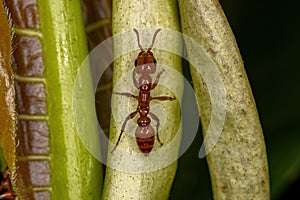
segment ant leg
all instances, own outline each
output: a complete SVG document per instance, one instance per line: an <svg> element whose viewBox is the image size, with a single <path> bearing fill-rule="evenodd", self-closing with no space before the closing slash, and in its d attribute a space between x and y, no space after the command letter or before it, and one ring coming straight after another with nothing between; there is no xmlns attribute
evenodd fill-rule
<svg viewBox="0 0 300 200"><path fill-rule="evenodd" d="M131 119L135 117L138 112L138 111L139 110L135 111L128 115L122 125L121 132L118 138L117 142L115 146L111 152L112 153L114 152L120 141L122 135L125 129L127 122Z"/></svg>
<svg viewBox="0 0 300 200"><path fill-rule="evenodd" d="M160 124L159 118L154 114L150 112L149 113L149 114L153 120L155 120L157 122L156 127L156 131L157 139L161 146L164 144L160 141L158 131Z"/></svg>
<svg viewBox="0 0 300 200"><path fill-rule="evenodd" d="M162 101L167 100L173 100L177 99L174 97L164 96L161 96L157 97L151 97L151 100L158 100Z"/></svg>
<svg viewBox="0 0 300 200"><path fill-rule="evenodd" d="M133 77L133 82L136 88L139 89L139 87L140 87L138 82L135 77L136 77L136 69L134 69L132 79Z"/></svg>
<svg viewBox="0 0 300 200"><path fill-rule="evenodd" d="M138 96L134 95L130 93L125 92L121 93L123 92L112 92L113 94L124 95L122 96L132 97L138 100Z"/></svg>
<svg viewBox="0 0 300 200"><path fill-rule="evenodd" d="M164 69L160 72L159 72L156 78L154 83L152 84L151 89L152 90L153 89L158 85L159 79L161 75L165 70Z"/></svg>

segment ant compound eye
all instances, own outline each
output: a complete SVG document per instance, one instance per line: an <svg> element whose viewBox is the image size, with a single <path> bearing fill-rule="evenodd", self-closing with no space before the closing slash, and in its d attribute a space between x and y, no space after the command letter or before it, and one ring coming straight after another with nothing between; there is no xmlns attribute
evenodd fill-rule
<svg viewBox="0 0 300 200"><path fill-rule="evenodd" d="M154 59L154 60L154 64L156 67L157 63L156 59Z"/></svg>
<svg viewBox="0 0 300 200"><path fill-rule="evenodd" d="M134 63L136 68L137 65L137 58Z"/></svg>

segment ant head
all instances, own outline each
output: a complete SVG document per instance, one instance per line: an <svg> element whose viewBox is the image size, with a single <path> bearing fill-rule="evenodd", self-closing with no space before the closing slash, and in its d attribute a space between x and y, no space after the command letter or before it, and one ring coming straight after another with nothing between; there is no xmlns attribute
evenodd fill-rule
<svg viewBox="0 0 300 200"><path fill-rule="evenodd" d="M136 73L141 74L152 74L156 72L156 63L157 63L155 58L154 57L152 52L148 52L148 51L146 52L140 52L137 59L135 61L135 69Z"/></svg>
<svg viewBox="0 0 300 200"><path fill-rule="evenodd" d="M137 29L133 29L137 35L138 45L141 51L138 56L138 57L135 61L135 71L139 74L148 73L146 74L151 74L155 73L156 69L156 59L155 59L153 54L151 51L152 47L153 47L156 36L161 29L159 29L155 32L153 36L152 43L148 49L147 51L144 51L140 43L139 36Z"/></svg>

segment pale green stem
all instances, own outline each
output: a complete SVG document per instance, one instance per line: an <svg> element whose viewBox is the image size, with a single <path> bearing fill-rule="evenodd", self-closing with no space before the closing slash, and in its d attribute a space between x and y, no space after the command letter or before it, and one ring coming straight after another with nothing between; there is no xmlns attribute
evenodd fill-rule
<svg viewBox="0 0 300 200"><path fill-rule="evenodd" d="M153 150L147 157L143 155L139 149L134 135L137 125L136 121L140 114L128 122L118 147L112 155L111 151L119 136L122 124L126 117L128 115L136 110L137 102L135 99L113 94L112 101L112 113L110 135L110 139L113 145L109 148L108 155L108 166L106 172L104 187L102 198L109 200L114 199L159 200L168 199L170 190L175 174L177 166L177 155L180 139L170 145L175 136L180 136L180 112L178 104L181 100L182 94L182 79L174 79L171 74L171 68L180 71L181 65L180 57L174 54L158 50L163 43L169 43L173 45L173 49L181 49L181 45L180 40L173 39L172 36L166 37L164 29L179 30L178 14L175 0L160 1L156 0L152 1L127 0L123 1L113 1L113 33L115 36L124 32L122 40L114 39L114 50L115 56L113 80L113 91L118 92L130 92L138 96L138 91L133 84L132 71L134 68L134 62L139 52L137 39L133 27L139 31L140 35L141 44L146 51L149 46L154 32L159 28L163 29L158 34L152 50L158 64L157 72L160 72L164 67L165 71L160 78L160 83L165 82L167 88L169 84L177 87L176 91L171 91L159 85L153 90L151 90L151 96L174 96L177 91L176 101L152 101L149 109L157 114L161 121L161 127L159 131L160 140L164 143L161 147L156 138ZM164 163L167 159L176 157L170 163ZM154 109L155 105L159 107L158 111L163 110L161 114ZM152 118L151 126L155 127L156 123ZM121 156L121 152L129 154L126 156ZM151 76L154 82L156 74ZM170 69L162 66L162 64L167 65ZM139 163L136 165L131 165L133 162ZM172 146L168 151L167 146ZM137 79L141 75L136 75ZM144 28L153 28L147 30Z"/></svg>
<svg viewBox="0 0 300 200"><path fill-rule="evenodd" d="M46 70L45 75L45 82L47 93L47 102L48 120L50 139L50 149L51 187L52 199L100 199L102 178L101 163L94 158L86 149L79 137L76 123L85 123L86 128L85 133L87 138L91 135L96 135L90 127L96 127L95 121L87 121L92 114L94 106L91 102L87 102L79 108L82 115L80 121L76 120L74 114L73 101L78 101L73 96L74 83L77 75L81 75L83 88L78 93L78 97L93 96L93 92L91 79L89 70L78 74L81 64L88 54L84 26L82 18L80 0L38 0L38 8L41 27L40 31L42 36L41 38L43 58L44 65Z"/></svg>
<svg viewBox="0 0 300 200"><path fill-rule="evenodd" d="M205 0L187 1L179 0L181 18L183 33L192 38L204 48L212 59L216 68L222 77L226 94L225 99L225 122L220 136L215 145L209 153L207 157L211 178L214 199L269 199L269 181L267 157L263 134L258 115L255 103L239 51L235 39L221 7L217 1L213 0ZM204 136L207 137L206 133L210 125L212 110L212 102L210 94L214 92L209 90L207 84L203 78L194 67L191 67L193 82L199 107ZM197 52L193 52L189 45L187 45L188 54L190 58L198 57ZM211 148L212 141L210 138L205 145L207 149ZM209 137L213 139L218 133L215 132Z"/></svg>

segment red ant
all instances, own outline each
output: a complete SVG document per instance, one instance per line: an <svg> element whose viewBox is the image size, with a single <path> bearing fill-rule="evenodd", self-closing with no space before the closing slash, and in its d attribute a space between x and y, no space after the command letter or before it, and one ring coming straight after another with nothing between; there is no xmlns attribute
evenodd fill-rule
<svg viewBox="0 0 300 200"><path fill-rule="evenodd" d="M153 84L150 74L154 74L156 70L156 60L151 50L158 32L162 29L158 29L154 34L152 42L150 46L147 51L144 51L140 43L139 34L137 29L133 29L135 32L137 37L138 45L141 50L135 62L135 68L132 75L134 85L139 91L139 95L137 96L130 93L126 93L112 92L115 94L123 95L128 97L132 97L138 100L137 110L128 115L122 125L121 132L119 136L116 144L112 152L115 150L119 143L122 135L125 129L126 124L129 120L134 118L139 112L140 116L137 120L138 127L135 132L136 141L142 153L146 156L148 156L152 149L154 144L155 133L153 128L150 124L151 120L147 115L149 114L151 118L157 122L156 127L156 133L158 142L163 145L159 138L158 131L160 123L159 119L156 115L149 111L150 109L150 101L153 100L175 100L175 97L164 96L154 97L150 96L150 90L155 89L158 84L159 79L164 70L158 73L158 74ZM137 82L136 76L138 73L140 76Z"/></svg>
<svg viewBox="0 0 300 200"><path fill-rule="evenodd" d="M6 169L3 173L3 177L2 181L0 185L0 199L6 200L10 199L8 200L15 200L16 198L16 197L13 192L12 189L11 183L10 180L10 173L8 169Z"/></svg>

